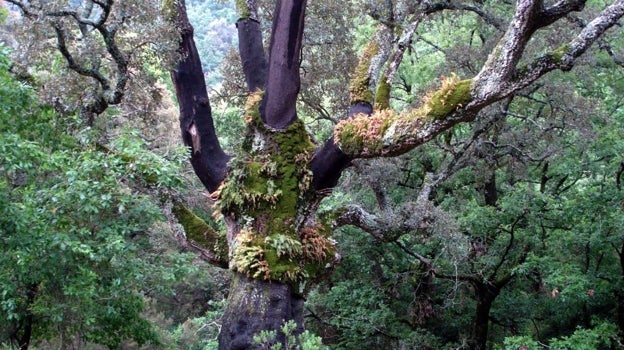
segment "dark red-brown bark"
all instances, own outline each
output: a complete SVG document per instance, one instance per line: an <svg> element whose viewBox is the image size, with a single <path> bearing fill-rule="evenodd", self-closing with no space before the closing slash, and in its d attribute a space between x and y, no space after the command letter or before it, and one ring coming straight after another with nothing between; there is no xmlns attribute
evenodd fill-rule
<svg viewBox="0 0 624 350"><path fill-rule="evenodd" d="M37 285L33 284L28 287L26 294L26 309L27 307L26 315L22 321L19 328L15 330L11 336L12 341L16 343L19 350L28 350L31 342L33 327L34 320L34 316L30 309L33 304L34 304L38 289Z"/></svg>
<svg viewBox="0 0 624 350"><path fill-rule="evenodd" d="M475 314L475 319L473 325L472 336L469 345L471 350L485 350L487 345L487 339L489 328L489 317L492 305L494 301L501 291L497 286L486 282L474 284L475 292L475 298L477 302Z"/></svg>
<svg viewBox="0 0 624 350"><path fill-rule="evenodd" d="M186 146L190 147L191 155L190 161L198 178L211 193L217 189L225 177L227 164L229 158L222 149L216 135L204 76L199 55L193 39L193 28L189 22L187 15L184 1L179 1L177 8L176 22L181 32L181 40L179 50L182 58L171 72L172 79L179 105L180 114L179 118L183 141Z"/></svg>
<svg viewBox="0 0 624 350"><path fill-rule="evenodd" d="M616 294L617 305L616 310L616 322L618 327L620 340L624 341L624 291L618 291L614 294ZM624 242L618 252L620 264L621 272L621 277L623 283L624 281Z"/></svg>
<svg viewBox="0 0 624 350"><path fill-rule="evenodd" d="M238 21L236 25L237 26L239 42L239 53L247 85L250 92L265 88L267 76L267 69L268 69L266 56L264 49L260 22L252 18L243 18Z"/></svg>
<svg viewBox="0 0 624 350"><path fill-rule="evenodd" d="M299 73L306 1L297 0L291 1L285 0L276 2L268 64L264 53L260 23L252 18L240 19L237 24L239 39L239 52L248 89L251 92L264 88L264 95L260 107L260 113L263 121L270 127L277 129L284 128L296 120L296 104L300 86ZM265 349L266 345L252 345L253 337L263 331L276 331L275 343L286 345L285 335L280 331L285 322L292 320L297 324L293 334L298 336L303 330L303 298L291 285L275 281L266 281L247 278L242 274L235 272L221 324L222 328L219 335L219 350Z"/></svg>
<svg viewBox="0 0 624 350"><path fill-rule="evenodd" d="M333 138L329 138L321 148L317 149L311 163L311 169L313 173L313 180L312 184L317 191L335 187L343 170L349 165L352 159L338 148L335 144ZM371 104L367 102L358 102L351 106L348 113L348 117L352 117L356 114L363 114L370 115L374 112Z"/></svg>
<svg viewBox="0 0 624 350"><path fill-rule="evenodd" d="M264 330L272 330L277 332L275 342L285 344L285 336L280 330L286 321L294 320L297 326L292 335L297 335L303 332L303 314L304 300L291 286L274 281L264 281L251 279L237 273L232 281L225 311L221 319L222 327L219 336L219 350L235 350L264 349L269 347L257 346L252 346L253 337Z"/></svg>
<svg viewBox="0 0 624 350"><path fill-rule="evenodd" d="M296 102L300 87L300 67L306 0L277 0L276 4L269 54L268 78L264 98L260 108L262 119L268 126L278 129L284 128L297 119L296 108Z"/></svg>

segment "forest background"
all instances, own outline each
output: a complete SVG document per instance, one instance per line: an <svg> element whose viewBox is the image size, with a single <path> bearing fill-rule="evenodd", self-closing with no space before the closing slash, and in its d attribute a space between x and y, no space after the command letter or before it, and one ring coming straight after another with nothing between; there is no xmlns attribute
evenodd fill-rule
<svg viewBox="0 0 624 350"><path fill-rule="evenodd" d="M344 349L620 349L624 341L624 195L621 189L624 170L624 37L620 23L587 52L570 72L554 72L524 90L480 112L478 121L458 126L422 146L396 158L355 161L319 209L327 213L364 213L356 223L346 215L335 216L332 233L342 257L329 276L312 287L307 296L304 313L307 330L292 347ZM0 2L1 39L0 54L0 269L0 343L7 348L63 349L215 349L231 273L208 264L178 238L185 235L174 208L188 210L216 229L223 225L213 214L210 196L193 174L179 136L178 113L169 72L175 61L175 34L163 30L159 3L144 1L122 35L134 53L124 99L96 114L84 110L92 83L71 70L40 23L27 21L16 8ZM325 140L349 108L349 85L361 53L388 14L375 1L351 1L338 5L331 1L310 3L303 54L299 116L316 139ZM417 97L457 77L474 76L514 12L514 2L458 2L421 23L393 80L390 103L397 111L415 106ZM237 12L232 3L194 0L186 3L208 84L215 123L224 150L238 148L245 127L241 115L247 94L235 52ZM528 49L534 56L549 49L567 35L566 26L580 26L610 2L588 1L584 12L543 30ZM276 333L292 333L288 325L256 336L257 345L269 348ZM82 56L98 54L86 39L77 43Z"/></svg>

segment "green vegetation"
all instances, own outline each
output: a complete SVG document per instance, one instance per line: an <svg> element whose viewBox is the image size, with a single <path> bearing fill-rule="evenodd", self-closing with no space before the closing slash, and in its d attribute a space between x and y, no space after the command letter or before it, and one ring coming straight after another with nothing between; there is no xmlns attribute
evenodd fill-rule
<svg viewBox="0 0 624 350"><path fill-rule="evenodd" d="M141 316L144 308L139 286L146 281L142 276L144 263L139 260L136 252L144 245L141 239L159 216L157 209L147 197L118 184L132 177L141 177L140 169L130 170L130 165L114 154L105 154L88 145L83 146L62 133L67 124L48 108L38 106L29 88L12 79L7 73L7 60L3 53L0 73L3 107L0 113L0 149L3 155L0 165L0 186L2 194L0 201L0 243L3 253L0 263L1 314L0 318L1 338L21 342L28 327L36 330L36 339L69 339L80 333L85 341L116 347L130 338L140 344L159 341L150 323Z"/></svg>
<svg viewBox="0 0 624 350"><path fill-rule="evenodd" d="M146 143L138 138L136 132L124 132L106 146L99 143L96 130L82 129L80 119L61 117L48 107L39 104L32 88L14 79L8 72L10 64L6 47L0 46L0 142L0 245L3 252L0 261L0 343L20 344L27 340L27 329L32 329L31 345L43 342L61 348L74 344L81 347L96 343L113 349L130 342L140 345L162 348L172 342L165 327L157 322L170 302L154 307L148 300L170 298L183 279L198 273L190 262L194 257L171 250L160 236L172 235L162 226L163 218L159 204L159 191L164 188L180 188L181 180L178 174L183 155L173 152L168 158L146 150ZM180 300L188 300L184 291L178 291ZM172 317L182 310L169 310L168 315ZM67 134L70 129L78 129L75 135ZM179 317L186 318L196 310Z"/></svg>
<svg viewBox="0 0 624 350"><path fill-rule="evenodd" d="M464 349L471 350L620 349L624 341L624 108L624 74L621 61L622 31L613 31L570 72L555 72L514 95L482 108L472 124L459 124L399 158L387 159L355 159L337 187L315 191L310 163L330 134L343 153L368 157L401 140L424 136L429 128L470 103L472 79L489 54L500 55L498 21L508 22L514 12L513 2L479 1L470 4L486 12L447 10L400 19L401 12L414 2L311 2L303 49L302 84L297 120L280 131L265 126L260 117L261 92L244 94L242 77L228 74L238 62L219 67L234 40L235 9L247 9L243 2L186 1L211 88L215 123L223 146L233 155L220 189L209 194L192 178L187 149L179 149L179 134L166 61L145 24L129 17L120 35L134 53L126 102L99 114L92 125L80 118L80 107L91 84L69 70L60 53L38 61L26 51L29 42L36 49L52 44L44 40L36 47L35 33L23 33L8 10L0 6L3 42L19 41L17 52L0 45L0 348L63 349L216 349L227 303L229 275L237 275L244 287L248 277L293 288L296 297L306 297L302 312L307 330L285 316L279 329L265 329L251 335L257 348L290 350L337 349ZM382 47L370 39L379 20L392 26L394 35L402 35L411 20L422 21L392 82L381 79L373 93L369 66ZM564 20L538 30L515 70L515 78L527 77L532 57L548 56L557 63L571 50L568 40L577 28ZM181 236L212 253L233 271L215 269L178 245ZM90 45L101 48L102 42L79 36L80 28L73 28L71 38L86 63ZM375 102L374 114L342 118L352 102ZM260 2L260 16L268 15L274 2ZM164 16L172 16L174 1L164 1ZM586 6L599 11L609 2L593 1ZM270 309L271 295L262 295L263 309ZM126 1L114 4L130 6L155 3ZM370 15L353 18L365 6ZM248 295L238 292L235 305ZM381 7L381 3L398 5L393 9ZM353 54L362 51L359 63Z"/></svg>

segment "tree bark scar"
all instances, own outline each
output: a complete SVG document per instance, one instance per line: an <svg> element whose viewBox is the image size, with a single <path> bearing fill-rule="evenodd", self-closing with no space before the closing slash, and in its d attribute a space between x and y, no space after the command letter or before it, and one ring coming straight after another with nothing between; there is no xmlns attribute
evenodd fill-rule
<svg viewBox="0 0 624 350"><path fill-rule="evenodd" d="M199 153L201 150L201 146L200 137L196 127L194 121L192 121L189 127L188 131L191 136L192 141L193 153Z"/></svg>

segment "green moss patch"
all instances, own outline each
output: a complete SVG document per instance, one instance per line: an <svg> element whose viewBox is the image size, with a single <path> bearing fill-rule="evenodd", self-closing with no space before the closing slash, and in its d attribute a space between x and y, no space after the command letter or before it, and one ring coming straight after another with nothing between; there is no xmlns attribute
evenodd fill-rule
<svg viewBox="0 0 624 350"><path fill-rule="evenodd" d="M334 129L334 141L344 153L353 155L365 153L375 154L385 146L395 143L406 135L415 133L420 126L436 120L442 120L460 108L468 104L472 99L470 89L472 80L460 80L455 74L448 78L443 78L441 87L437 90L429 93L424 97L420 107L400 114L389 109L381 108L387 105L379 103L375 112L370 116L359 114L338 123ZM378 93L380 101L385 98L386 90L389 94L389 87L381 84Z"/></svg>
<svg viewBox="0 0 624 350"><path fill-rule="evenodd" d="M439 120L444 118L452 113L459 108L467 104L471 100L470 87L472 80L460 80L457 78L450 78L448 79L443 79L442 87L429 96L425 101L424 108L426 112L426 115L434 120Z"/></svg>
<svg viewBox="0 0 624 350"><path fill-rule="evenodd" d="M201 247L215 252L216 256L220 258L227 257L227 245L225 235L215 230L201 218L196 215L184 205L181 203L174 203L172 211L177 220L183 227L187 237L187 239L192 241Z"/></svg>
<svg viewBox="0 0 624 350"><path fill-rule="evenodd" d="M243 229L237 236L232 248L231 268L252 278L276 280L300 286L309 277L307 264L319 264L319 254L308 256L310 242L302 241L301 230L302 222L296 221L305 215L300 212L314 194L311 184L312 174L309 165L315 147L302 121L298 120L281 130L275 130L268 127L262 122L258 108L262 97L262 92L250 95L245 110L246 134L240 154L230 162L231 168L227 179L217 192L218 198L217 206L222 213L241 222ZM332 244L323 243L324 257L333 258L329 250L335 250Z"/></svg>
<svg viewBox="0 0 624 350"><path fill-rule="evenodd" d="M372 59L379 51L379 45L372 39L364 50L357 66L349 88L351 104L354 104L358 102L367 102L372 104L373 100L373 95L370 86L370 80L369 71Z"/></svg>

